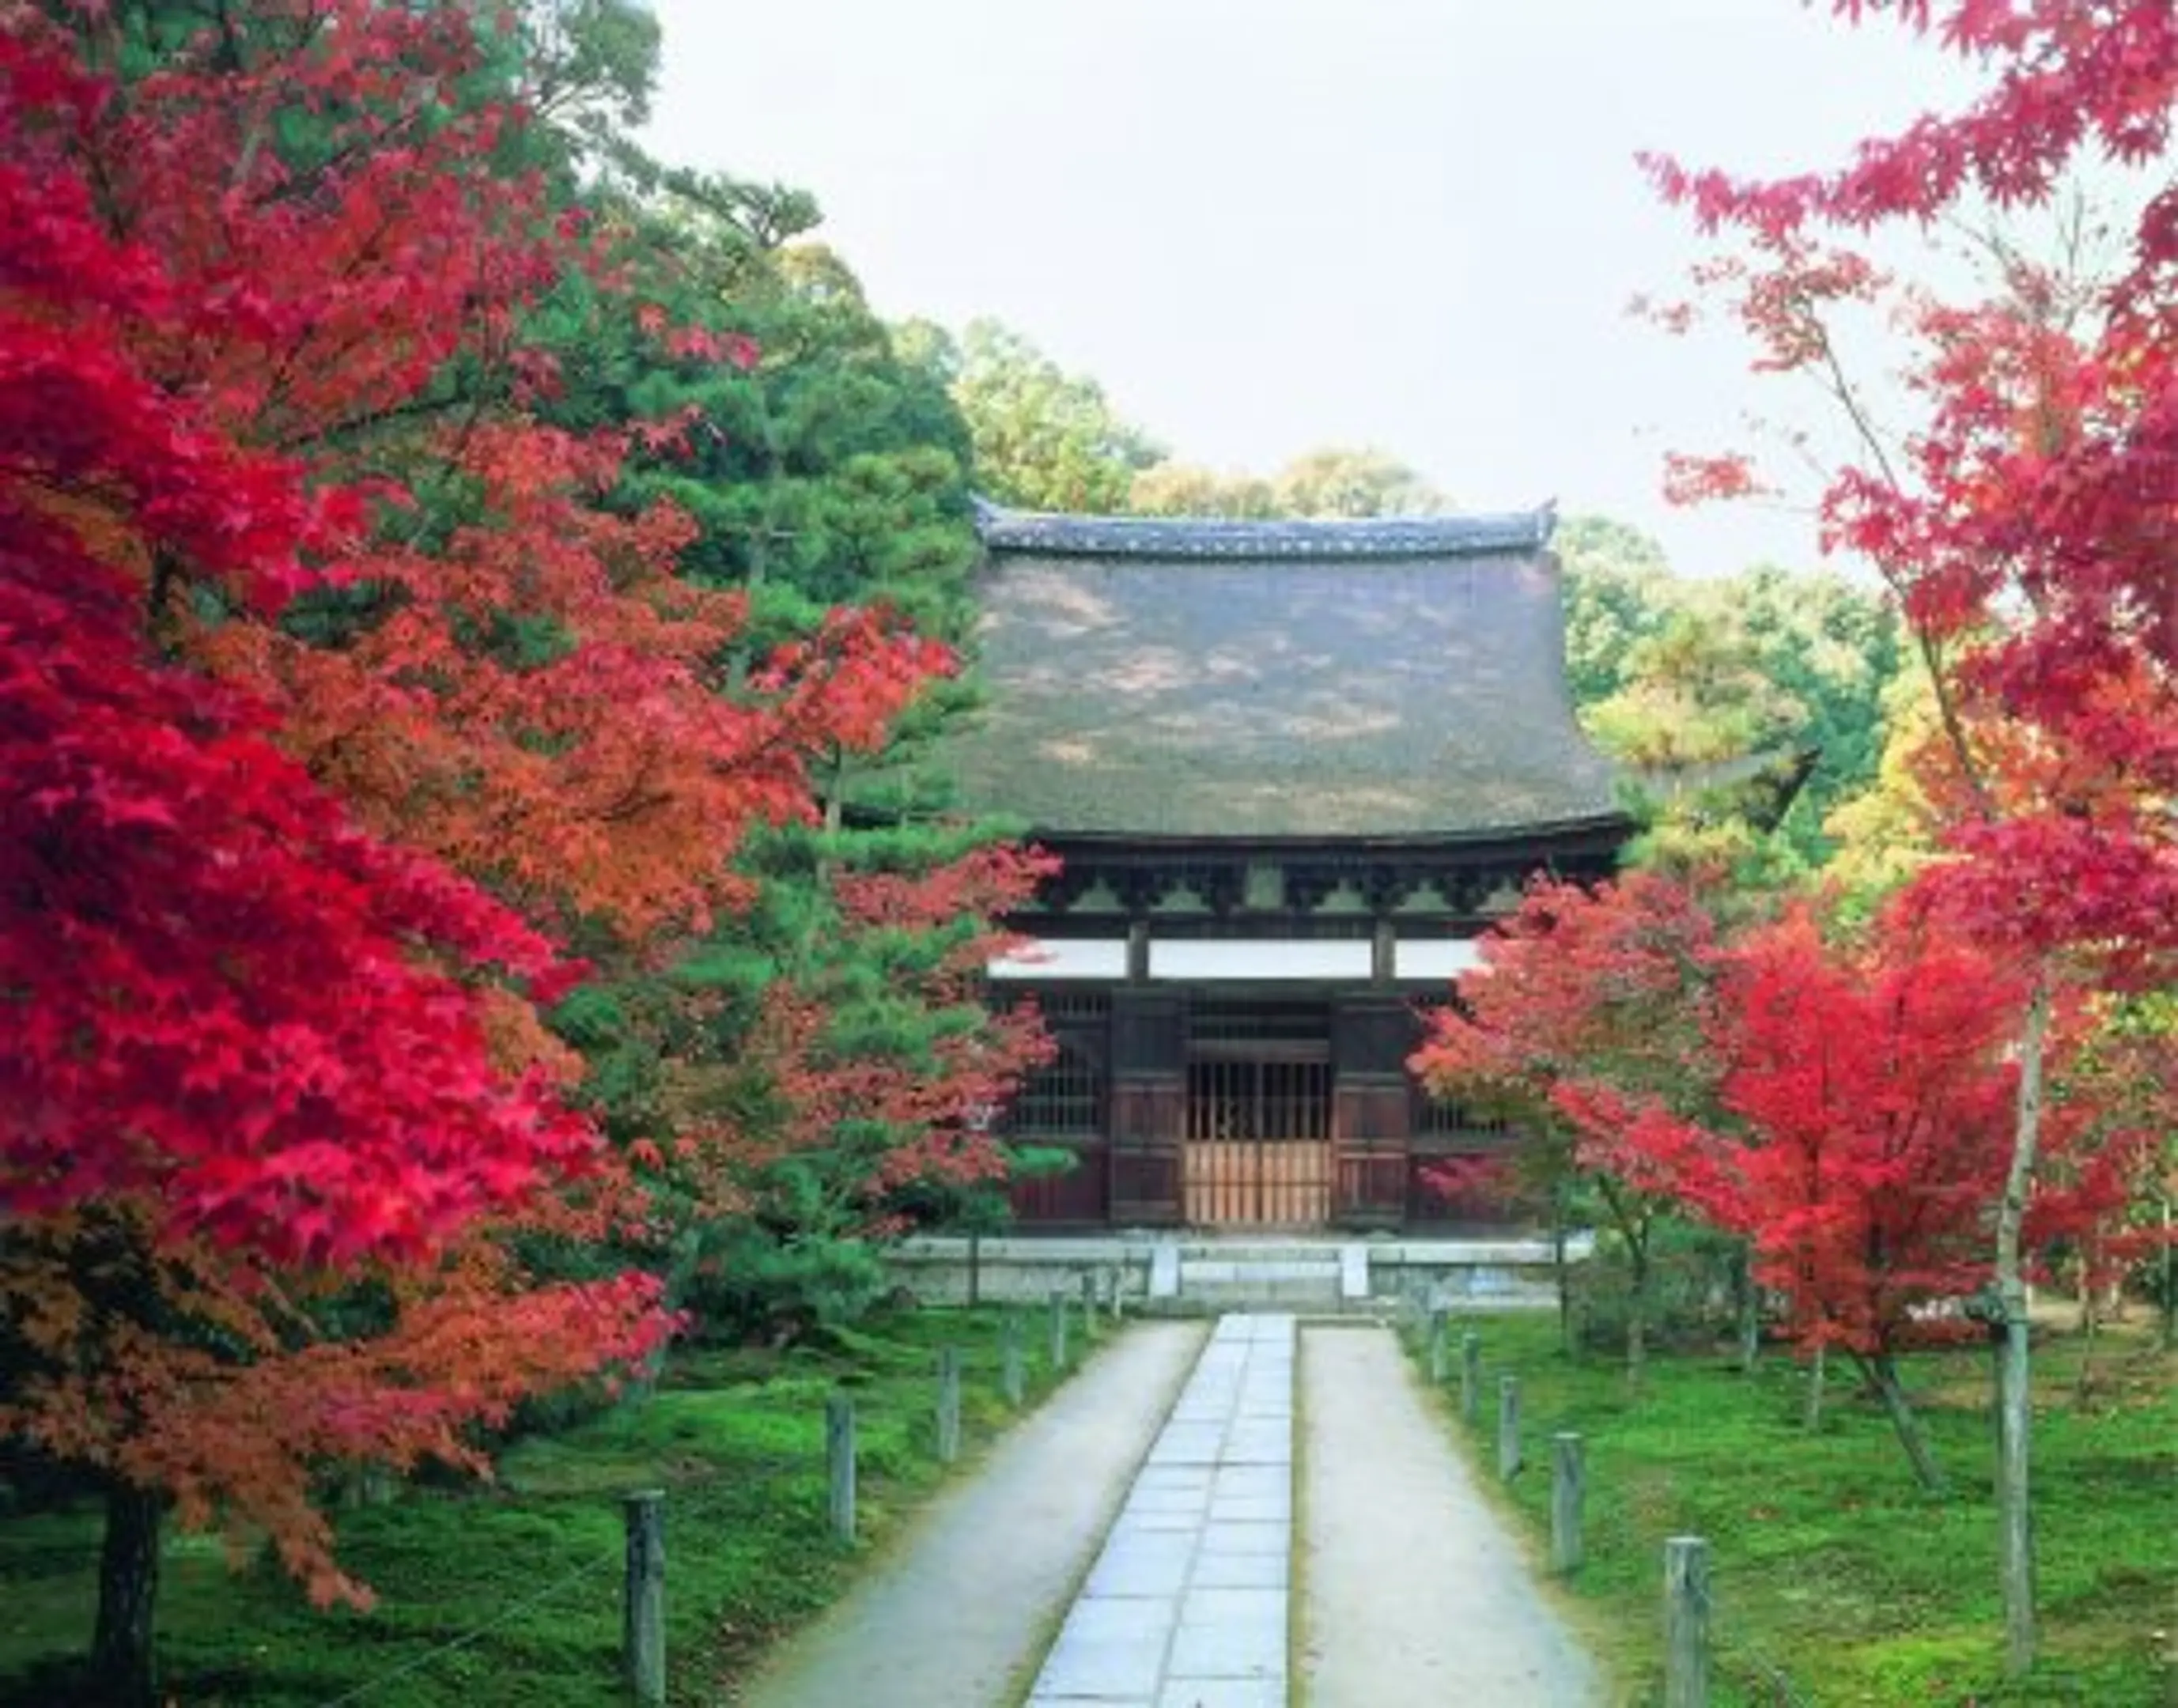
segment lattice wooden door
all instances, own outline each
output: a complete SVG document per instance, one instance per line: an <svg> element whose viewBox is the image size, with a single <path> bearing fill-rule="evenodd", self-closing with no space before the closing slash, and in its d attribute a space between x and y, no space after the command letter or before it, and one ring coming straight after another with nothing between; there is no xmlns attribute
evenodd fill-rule
<svg viewBox="0 0 2178 1708"><path fill-rule="evenodd" d="M1190 1063L1183 1178L1186 1220L1199 1226L1320 1227L1329 1220L1333 1184L1331 1134L1331 1065L1325 1052L1313 1051L1303 1056L1271 1053L1258 1049L1224 1051Z"/></svg>

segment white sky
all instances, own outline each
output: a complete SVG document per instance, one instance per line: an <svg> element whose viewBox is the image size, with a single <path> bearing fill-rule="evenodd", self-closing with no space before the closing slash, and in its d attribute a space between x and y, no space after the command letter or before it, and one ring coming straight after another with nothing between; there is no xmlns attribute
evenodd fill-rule
<svg viewBox="0 0 2178 1708"><path fill-rule="evenodd" d="M649 140L668 159L811 189L828 212L824 234L862 276L879 312L959 324L988 313L1103 383L1119 409L1187 461L1265 470L1327 443L1381 445L1472 508L1524 506L1555 495L1562 511L1602 511L1655 533L1683 572L1719 573L1754 559L1811 563L1813 524L1785 510L1672 511L1657 493L1661 453L1743 444L1748 412L1792 413L1792 394L1749 380L1735 344L1672 340L1625 314L1635 292L1672 294L1699 247L1681 216L1658 205L1631 158L1642 147L1754 172L1833 164L1857 138L1960 98L1965 73L1882 23L1853 31L1794 0L655 0L665 30L663 88Z"/></svg>

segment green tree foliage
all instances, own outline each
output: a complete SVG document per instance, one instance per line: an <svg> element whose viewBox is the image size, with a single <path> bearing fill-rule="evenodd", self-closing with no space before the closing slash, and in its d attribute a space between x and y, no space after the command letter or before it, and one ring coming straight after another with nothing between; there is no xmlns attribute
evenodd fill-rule
<svg viewBox="0 0 2178 1708"><path fill-rule="evenodd" d="M996 831L956 823L937 739L973 694L955 676L931 682L878 754L835 752L822 779L822 820L783 825L749 843L739 863L747 901L669 966L630 967L561 1020L593 1064L592 1093L608 1126L632 1146L662 1131L727 1134L736 1165L724 1177L660 1161L655 1256L674 1298L713 1333L785 1338L849 1317L875 1297L882 1278L869 1243L937 1204L998 1198L1009 1158L993 1144L933 1144L1008 1068L1032 1029L993 1019L960 988L955 958L1019 896L990 878ZM620 277L615 293L572 282L554 305L555 408L585 424L649 419L673 424L633 457L614 501L632 509L669 499L697 524L682 560L703 583L745 594L753 618L729 676L753 685L769 648L807 638L841 605L878 610L957 649L970 632L967 578L977 554L967 494L970 429L949 395L952 356L922 328L889 328L874 315L851 266L815 235L822 215L807 193L715 174L666 171L625 154L597 198ZM919 898L876 924L842 903L875 882Z"/></svg>
<svg viewBox="0 0 2178 1708"><path fill-rule="evenodd" d="M1371 447L1354 449L1332 447L1306 452L1289 463L1273 478L1272 489L1280 513L1301 517L1360 518L1408 514L1436 514L1449 508L1449 501L1413 469L1385 452Z"/></svg>
<svg viewBox="0 0 2178 1708"><path fill-rule="evenodd" d="M1246 474L1223 474L1195 464L1165 460L1135 474L1129 490L1128 507L1136 513L1154 516L1266 519L1282 514L1279 498L1272 480Z"/></svg>
<svg viewBox="0 0 2178 1708"><path fill-rule="evenodd" d="M1809 870L1830 859L1838 842L1825 822L1834 809L1874 783L1886 736L1885 697L1906 665L1896 620L1882 599L1834 574L1757 567L1727 578L1699 581L1673 577L1660 547L1637 530L1604 518L1573 516L1561 524L1556 543L1566 574L1568 683L1585 727L1606 751L1650 775L1665 796L1692 791L1719 776L1737 779L1754 756L1815 751L1815 765L1779 828L1789 865Z"/></svg>
<svg viewBox="0 0 2178 1708"><path fill-rule="evenodd" d="M1409 466L1380 450L1332 447L1305 452L1269 477L1218 474L1192 464L1161 461L1134 476L1127 507L1136 514L1243 518L1296 517L1350 518L1442 513L1452 507L1449 500Z"/></svg>
<svg viewBox="0 0 2178 1708"><path fill-rule="evenodd" d="M1576 704L1584 707L1603 700L1625 685L1626 656L1632 645L1661 625L1661 611L1672 595L1674 578L1661 545L1635 528L1601 516L1576 514L1561 517L1551 542L1563 568L1568 682Z"/></svg>
<svg viewBox="0 0 2178 1708"><path fill-rule="evenodd" d="M999 502L1031 509L1101 514L1125 511L1135 474L1163 459L1162 451L1119 415L1096 380L1066 372L1021 336L990 319L971 321L956 339L927 324L915 328L916 345L928 370L944 375L972 433L975 475L980 490Z"/></svg>

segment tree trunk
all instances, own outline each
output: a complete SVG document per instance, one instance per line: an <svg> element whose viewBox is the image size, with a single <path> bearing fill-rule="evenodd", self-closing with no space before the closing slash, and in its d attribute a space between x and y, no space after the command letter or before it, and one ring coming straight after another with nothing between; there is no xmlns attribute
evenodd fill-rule
<svg viewBox="0 0 2178 1708"><path fill-rule="evenodd" d="M101 1708L150 1708L155 1700L154 1618L160 1567L161 1498L154 1493L118 1481L108 1489L100 1567L99 1597L91 1655L92 1700Z"/></svg>
<svg viewBox="0 0 2178 1708"><path fill-rule="evenodd" d="M1754 1374L1759 1363L1760 1340L1759 1293L1753 1274L1752 1253L1743 1248L1737 1261L1739 1360L1742 1374Z"/></svg>
<svg viewBox="0 0 2178 1708"><path fill-rule="evenodd" d="M1809 1433L1820 1432L1823 1421L1826 1368L1826 1345L1818 1344L1814 1352L1810 1366L1803 1414L1803 1426Z"/></svg>
<svg viewBox="0 0 2178 1708"><path fill-rule="evenodd" d="M2022 1262L2022 1229L2038 1155L2044 1092L2044 1045L2052 1002L2045 975L2036 982L2022 1026L2013 1147L1996 1225L1995 1282L2003 1331L1999 1348L1997 1508L2000 1525L2000 1574L2005 1619L2006 1673L2022 1676L2033 1666L2037 1644L2031 1488L2031 1377L2028 1298Z"/></svg>
<svg viewBox="0 0 2178 1708"><path fill-rule="evenodd" d="M2160 1204L2160 1218L2163 1239L2161 1255L2160 1349L2167 1353L2178 1347L2178 1245L2173 1245L2173 1201L2166 1195Z"/></svg>
<svg viewBox="0 0 2178 1708"><path fill-rule="evenodd" d="M1919 1421L1907 1400L1891 1357L1886 1353L1867 1356L1855 1355L1882 1402L1920 1486L1929 1493L1941 1495L1947 1492L1946 1481L1933 1454Z"/></svg>
<svg viewBox="0 0 2178 1708"><path fill-rule="evenodd" d="M1637 1396L1642 1392L1645 1378L1646 1353L1646 1285L1641 1266L1637 1263L1628 1300L1628 1315L1626 1335L1627 1377L1631 1392Z"/></svg>
<svg viewBox="0 0 2178 1708"><path fill-rule="evenodd" d="M2090 1402L2093 1388L2095 1356L2101 1322L2101 1310L2087 1280L2085 1262L2082 1265L2082 1282L2080 1337L2082 1343L2080 1361L2075 1383L2074 1401L2077 1409L2085 1409Z"/></svg>
<svg viewBox="0 0 2178 1708"><path fill-rule="evenodd" d="M971 1229L968 1235L967 1305L973 1309L980 1305L980 1257L981 1234Z"/></svg>
<svg viewBox="0 0 2178 1708"><path fill-rule="evenodd" d="M1566 1252L1566 1218L1562 1191L1554 1185L1550 1192L1553 1275L1556 1288L1562 1351L1571 1356L1574 1352L1569 1283L1569 1269Z"/></svg>

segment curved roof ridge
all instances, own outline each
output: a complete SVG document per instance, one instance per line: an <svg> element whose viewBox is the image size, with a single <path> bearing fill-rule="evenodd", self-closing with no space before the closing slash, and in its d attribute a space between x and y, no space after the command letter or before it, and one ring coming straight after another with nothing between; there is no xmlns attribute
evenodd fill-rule
<svg viewBox="0 0 2178 1708"><path fill-rule="evenodd" d="M1245 519L1082 515L1021 511L997 506L977 495L974 501L977 530L988 551L1034 552L1042 556L1184 559L1369 559L1533 554L1546 546L1556 522L1555 500L1523 512L1343 519Z"/></svg>

